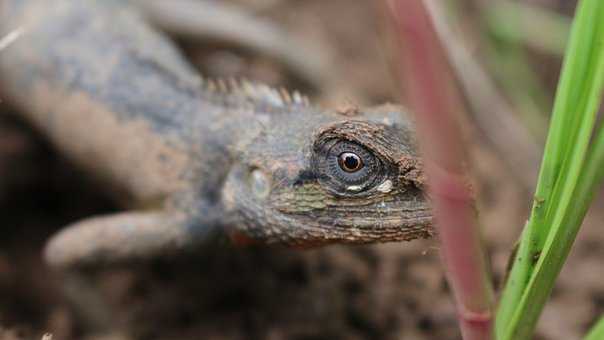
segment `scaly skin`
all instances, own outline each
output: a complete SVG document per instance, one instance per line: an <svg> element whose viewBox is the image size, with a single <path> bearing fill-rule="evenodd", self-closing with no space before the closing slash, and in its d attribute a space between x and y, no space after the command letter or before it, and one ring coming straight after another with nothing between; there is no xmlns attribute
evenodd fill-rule
<svg viewBox="0 0 604 340"><path fill-rule="evenodd" d="M135 10L119 2L76 0L12 0L2 2L0 23L3 34L21 26L25 33L12 45L0 53L0 82L2 95L21 109L22 114L69 156L114 187L130 206L152 208L89 219L67 227L50 241L46 253L49 262L59 266L127 260L196 248L224 231L235 241L258 242L304 247L337 243L366 243L409 240L432 235L432 214L423 193L424 179L410 123L404 119L400 107L390 105L341 113L309 105L302 96L247 82L213 82L200 78L168 39L148 26ZM345 172L337 158L346 151L356 153L363 163L360 171Z"/></svg>

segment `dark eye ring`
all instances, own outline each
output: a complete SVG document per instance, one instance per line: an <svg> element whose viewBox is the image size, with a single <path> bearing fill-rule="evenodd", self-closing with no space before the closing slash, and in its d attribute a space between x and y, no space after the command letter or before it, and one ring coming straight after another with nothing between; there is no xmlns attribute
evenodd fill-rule
<svg viewBox="0 0 604 340"><path fill-rule="evenodd" d="M353 173L358 171L362 169L364 165L362 158L355 153L351 152L342 152L338 157L338 164L342 170L349 173Z"/></svg>
<svg viewBox="0 0 604 340"><path fill-rule="evenodd" d="M383 160L371 150L360 144L353 141L331 139L322 143L315 150L315 154L314 163L318 173L321 174L320 180L322 185L334 193L347 195L354 194L359 194L372 188L375 184L380 182L386 175Z"/></svg>

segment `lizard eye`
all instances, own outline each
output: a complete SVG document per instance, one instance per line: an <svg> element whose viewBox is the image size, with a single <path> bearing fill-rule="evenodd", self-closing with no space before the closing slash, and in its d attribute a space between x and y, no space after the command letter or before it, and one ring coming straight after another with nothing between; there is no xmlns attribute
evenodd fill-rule
<svg viewBox="0 0 604 340"><path fill-rule="evenodd" d="M382 169L383 167L381 160L377 157L369 150L359 144L348 141L336 141L328 143L323 151L318 163L319 170L324 176L324 183L329 188L341 192L355 193L366 190L374 184L378 178L382 177L383 173Z"/></svg>
<svg viewBox="0 0 604 340"><path fill-rule="evenodd" d="M342 170L352 173L362 169L364 165L362 159L356 154L352 152L344 152L339 155L338 160L339 165Z"/></svg>

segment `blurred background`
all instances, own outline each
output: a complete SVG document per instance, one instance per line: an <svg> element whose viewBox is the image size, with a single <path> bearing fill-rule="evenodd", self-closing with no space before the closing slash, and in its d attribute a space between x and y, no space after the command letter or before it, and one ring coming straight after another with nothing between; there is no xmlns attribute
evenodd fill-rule
<svg viewBox="0 0 604 340"><path fill-rule="evenodd" d="M104 302L99 304L93 293L85 307L68 304L68 294L88 294L77 286L65 286L63 277L51 272L40 259L45 240L64 225L90 215L120 210L88 176L55 151L43 137L18 118L6 102L0 106L0 304L0 339L38 339L47 331L59 339L459 339L455 313L438 258L438 244L433 240L360 247L333 247L303 251L260 248L238 249L221 246L194 257L154 260L135 266L94 270L87 275ZM435 19L468 106L463 121L478 204L476 209L482 224L497 287L502 284L508 256L527 217L565 44L576 1L568 0L461 0L442 2ZM225 26L242 35L193 37L189 35L174 36L192 62L208 77L244 77L306 92L316 104L341 108L403 101L397 77L395 39L391 34L387 8L379 1L347 0L230 0L215 3L262 23L263 30L250 30L244 20L225 20ZM604 202L596 200L541 319L537 339L578 339L604 310L604 234L601 230Z"/></svg>

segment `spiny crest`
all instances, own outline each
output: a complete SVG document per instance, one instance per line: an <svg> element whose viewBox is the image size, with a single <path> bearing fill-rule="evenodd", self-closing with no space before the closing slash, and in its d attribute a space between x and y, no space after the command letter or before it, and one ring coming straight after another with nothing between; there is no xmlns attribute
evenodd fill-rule
<svg viewBox="0 0 604 340"><path fill-rule="evenodd" d="M283 88L277 89L262 83L250 81L246 79L242 79L228 78L229 79L219 78L215 79L205 78L203 81L203 85L207 90L218 93L233 96L255 103L265 103L276 107L299 106L309 106L309 100L307 96L303 95L298 91L290 92Z"/></svg>

